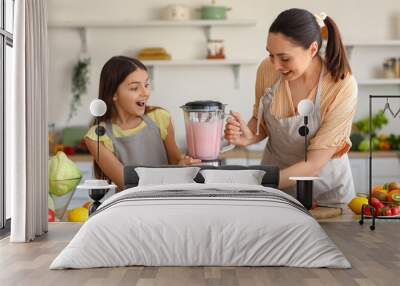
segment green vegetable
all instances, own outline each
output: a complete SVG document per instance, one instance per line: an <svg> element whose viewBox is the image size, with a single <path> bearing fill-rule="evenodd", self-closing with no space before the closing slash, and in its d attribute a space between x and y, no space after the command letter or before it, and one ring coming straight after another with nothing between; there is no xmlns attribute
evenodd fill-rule
<svg viewBox="0 0 400 286"><path fill-rule="evenodd" d="M390 134L388 138L388 142L390 143L392 151L393 150L400 150L400 134L399 136L393 135L395 134Z"/></svg>
<svg viewBox="0 0 400 286"><path fill-rule="evenodd" d="M388 120L383 110L379 110L377 114L373 115L371 119L371 130L373 134L374 134L388 123ZM369 132L369 117L362 119L354 123L357 129L360 133L368 134Z"/></svg>
<svg viewBox="0 0 400 286"><path fill-rule="evenodd" d="M359 144L358 149L360 151L368 151L369 149L369 138L367 139L365 139ZM372 150L377 150L379 145L379 139L375 137L373 137L372 140Z"/></svg>
<svg viewBox="0 0 400 286"><path fill-rule="evenodd" d="M82 175L80 170L63 152L59 151L56 155L49 157L49 192L54 195L59 196L64 195L73 190L80 181Z"/></svg>
<svg viewBox="0 0 400 286"><path fill-rule="evenodd" d="M350 139L352 143L352 145L351 150L353 151L358 150L358 147L363 140L364 140L364 136L359 133L353 133L350 135Z"/></svg>

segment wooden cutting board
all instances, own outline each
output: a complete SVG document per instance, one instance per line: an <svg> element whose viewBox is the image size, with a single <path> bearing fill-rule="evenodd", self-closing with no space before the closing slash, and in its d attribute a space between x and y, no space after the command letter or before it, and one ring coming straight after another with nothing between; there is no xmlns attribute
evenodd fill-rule
<svg viewBox="0 0 400 286"><path fill-rule="evenodd" d="M318 207L314 209L309 210L311 211L310 212L314 218L319 219L333 218L342 215L342 210L341 208L327 207Z"/></svg>

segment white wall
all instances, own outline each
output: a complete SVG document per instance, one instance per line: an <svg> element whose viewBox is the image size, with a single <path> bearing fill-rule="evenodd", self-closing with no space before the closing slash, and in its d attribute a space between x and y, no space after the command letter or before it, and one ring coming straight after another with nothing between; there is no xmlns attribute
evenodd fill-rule
<svg viewBox="0 0 400 286"><path fill-rule="evenodd" d="M400 6L398 0L365 1L359 0L346 1L342 0L331 1L327 0L314 1L298 0L275 1L271 0L252 0L246 1L216 1L234 8L229 12L229 19L256 19L257 27L223 27L214 29L212 37L225 39L226 55L231 58L250 58L260 61L266 56L265 45L267 29L278 13L287 8L298 7L308 9L313 12L324 11L336 21L340 28L345 41L376 41L384 39L400 38L400 31L395 24L396 15L400 15ZM250 115L254 98L254 84L257 65L245 66L241 69L241 89L234 89L232 71L226 67L165 67L157 69L155 86L150 103L164 107L172 113L176 131L177 140L180 145L184 144L183 119L179 106L190 100L211 99L218 100L227 104L229 109L240 111L247 119ZM92 61L90 74L91 80L88 94L84 99L78 115L68 125L86 125L89 121L88 106L91 99L97 97L98 82L100 69L107 59L114 55L124 54L133 56L141 48L149 46L164 46L174 59L204 58L207 51L203 29L193 27L181 28L163 28L88 29L88 46ZM139 20L157 19L161 8L170 2L159 0L136 1L128 0L48 0L48 14L49 22L66 20L71 21L84 19L88 20L115 21L126 19ZM69 109L71 72L74 64L79 57L80 39L77 30L73 29L50 28L49 33L50 71L49 102L49 120L59 128L65 126ZM376 92L399 93L399 86L381 88L365 87L360 88L360 107L356 117L367 116L367 94ZM356 76L365 70L364 63L369 62L370 58L360 57L353 68ZM210 2L198 0L178 1L194 8ZM374 55L381 56L380 49Z"/></svg>

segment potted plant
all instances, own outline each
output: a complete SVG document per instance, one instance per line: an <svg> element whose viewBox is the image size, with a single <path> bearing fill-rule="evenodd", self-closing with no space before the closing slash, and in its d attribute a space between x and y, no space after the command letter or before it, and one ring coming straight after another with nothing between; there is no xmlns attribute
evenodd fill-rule
<svg viewBox="0 0 400 286"><path fill-rule="evenodd" d="M87 89L89 81L89 75L90 57L81 57L78 61L73 68L72 79L72 88L71 86L72 98L70 104L70 110L67 121L68 123L76 113L78 107L81 103L81 99L83 95L87 93Z"/></svg>

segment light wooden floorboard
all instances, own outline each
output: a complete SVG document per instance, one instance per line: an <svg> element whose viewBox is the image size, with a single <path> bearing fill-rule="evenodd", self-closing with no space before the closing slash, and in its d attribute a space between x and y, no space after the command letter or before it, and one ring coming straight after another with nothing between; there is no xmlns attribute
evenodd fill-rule
<svg viewBox="0 0 400 286"><path fill-rule="evenodd" d="M9 243L8 237L0 241L0 286L32 285L71 286L112 285L159 286L178 286L185 285L202 286L225 285L229 286L302 285L308 286L321 285L357 285L366 286L373 285L396 286L400 285L400 222L378 222L376 231L369 231L369 224L361 226L355 221L320 222L331 238L344 253L352 264L353 269L317 269L277 267L128 267L75 270L48 270L49 265L59 252L64 248L81 226L79 223L52 223L49 227L49 233L31 243Z"/></svg>

